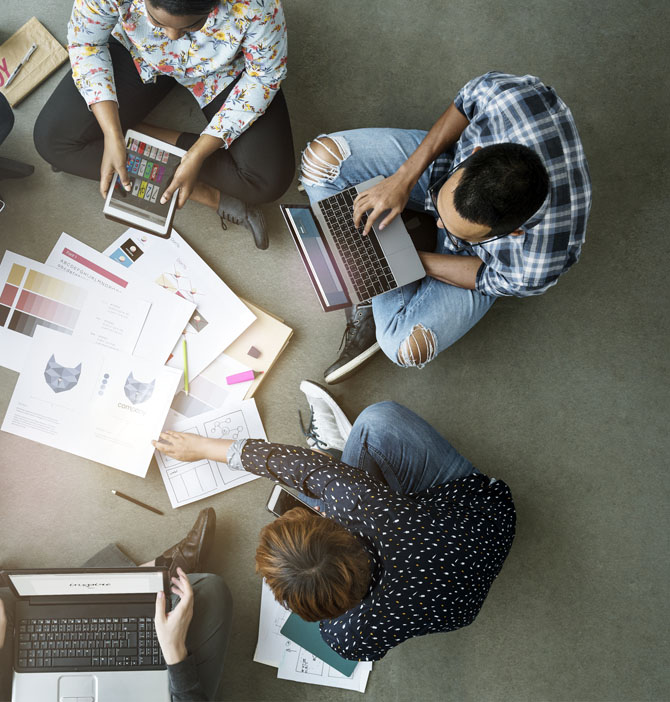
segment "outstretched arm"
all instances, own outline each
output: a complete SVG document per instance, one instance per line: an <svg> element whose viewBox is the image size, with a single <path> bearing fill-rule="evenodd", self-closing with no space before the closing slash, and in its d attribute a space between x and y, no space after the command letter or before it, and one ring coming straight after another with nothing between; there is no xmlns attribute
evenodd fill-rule
<svg viewBox="0 0 670 702"><path fill-rule="evenodd" d="M181 461L189 462L206 459L226 463L228 451L233 441L224 439L213 439L190 433L184 433L172 431L165 431L160 434L159 440L152 442L153 446L162 453Z"/></svg>

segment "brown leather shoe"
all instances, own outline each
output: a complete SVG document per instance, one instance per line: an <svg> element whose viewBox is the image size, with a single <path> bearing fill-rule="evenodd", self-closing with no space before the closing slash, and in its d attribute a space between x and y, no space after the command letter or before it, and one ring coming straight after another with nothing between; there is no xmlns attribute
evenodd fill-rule
<svg viewBox="0 0 670 702"><path fill-rule="evenodd" d="M181 567L185 573L191 573L200 572L201 567L204 563L206 556L214 538L216 523L216 513L211 507L200 512L193 526L186 537L163 553L162 557L167 560L172 559L169 568L169 577L176 576L177 567Z"/></svg>

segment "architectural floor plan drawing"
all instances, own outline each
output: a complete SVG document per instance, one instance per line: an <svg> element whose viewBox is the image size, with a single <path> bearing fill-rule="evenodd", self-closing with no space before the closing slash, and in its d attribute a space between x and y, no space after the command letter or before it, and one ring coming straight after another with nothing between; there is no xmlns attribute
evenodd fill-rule
<svg viewBox="0 0 670 702"><path fill-rule="evenodd" d="M242 471L231 470L225 463L208 460L185 462L176 460L156 451L157 462L173 507L179 507L224 491L253 480L258 477ZM215 409L195 417L175 420L171 415L164 428L180 432L193 433L216 439L267 438L254 400L250 399L225 409Z"/></svg>

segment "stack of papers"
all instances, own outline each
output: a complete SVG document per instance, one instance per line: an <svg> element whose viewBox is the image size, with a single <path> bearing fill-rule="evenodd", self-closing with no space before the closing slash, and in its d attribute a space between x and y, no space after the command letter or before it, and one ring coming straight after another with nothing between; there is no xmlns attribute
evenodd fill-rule
<svg viewBox="0 0 670 702"><path fill-rule="evenodd" d="M143 477L155 452L151 443L163 428L199 432L206 436L266 438L254 401L243 401L251 382L227 386L225 376L249 369L223 353L255 320L256 316L174 230L170 239L161 239L130 228L102 254L63 232L44 265L8 251L0 264L0 364L21 373L1 429ZM216 463L180 464L159 455L159 466L174 507L223 491L254 478ZM182 339L187 341L190 391L184 393Z"/></svg>
<svg viewBox="0 0 670 702"><path fill-rule="evenodd" d="M372 662L362 662L357 664L352 674L347 677L308 651L282 635L281 630L291 613L276 601L265 581L263 581L261 599L258 641L253 661L278 668L277 678L299 682L340 688L365 693L368 677L372 669Z"/></svg>

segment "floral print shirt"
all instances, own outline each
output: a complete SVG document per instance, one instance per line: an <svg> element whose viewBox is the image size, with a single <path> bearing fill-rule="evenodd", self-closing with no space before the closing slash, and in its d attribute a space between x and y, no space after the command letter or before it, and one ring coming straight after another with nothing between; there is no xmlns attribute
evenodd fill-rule
<svg viewBox="0 0 670 702"><path fill-rule="evenodd" d="M75 0L68 28L68 46L75 85L89 106L97 102L116 99L113 68L108 47L109 36L113 36L128 49L144 83L154 82L159 75L171 76L192 93L200 106L204 107L242 73L239 80L219 111L202 132L222 139L226 148L266 110L286 74L287 44L285 20L280 0L222 0L214 9L201 29L186 34L178 40L170 40L163 29L154 26L148 18L144 0Z"/></svg>

